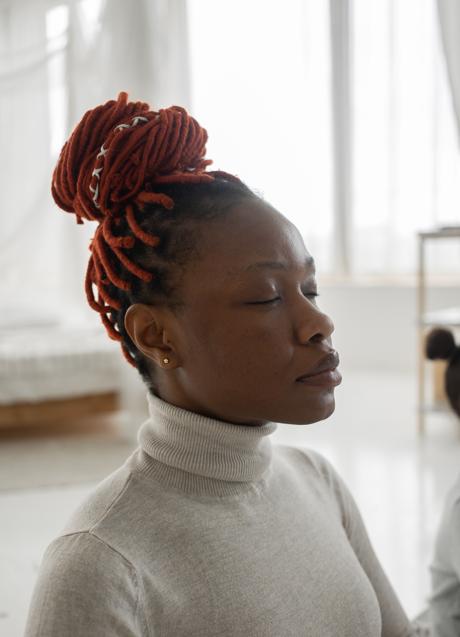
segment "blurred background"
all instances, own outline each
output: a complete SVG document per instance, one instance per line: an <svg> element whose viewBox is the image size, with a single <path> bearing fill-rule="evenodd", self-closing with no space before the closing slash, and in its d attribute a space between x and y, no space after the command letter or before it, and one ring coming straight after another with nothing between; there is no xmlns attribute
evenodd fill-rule
<svg viewBox="0 0 460 637"><path fill-rule="evenodd" d="M336 412L326 421L307 427L280 424L272 440L315 448L333 461L357 500L378 555L410 617L424 610L430 590L429 565L444 498L460 469L460 422L448 408L443 387L443 362L425 360L423 349L426 331L433 325L448 325L456 335L460 321L460 49L460 5L454 0L39 0L0 0L0 611L0 634L10 637L21 635L41 556L79 502L135 449L137 430L147 416L146 391L136 371L125 362L118 344L109 339L97 314L87 306L83 283L95 224L76 225L74 216L57 209L50 195L51 174L64 141L87 109L127 91L131 100L148 101L153 110L175 104L183 106L208 130L207 156L215 161L212 167L236 174L298 226L317 265L320 305L335 321L334 343L340 355L343 383L336 391Z"/></svg>

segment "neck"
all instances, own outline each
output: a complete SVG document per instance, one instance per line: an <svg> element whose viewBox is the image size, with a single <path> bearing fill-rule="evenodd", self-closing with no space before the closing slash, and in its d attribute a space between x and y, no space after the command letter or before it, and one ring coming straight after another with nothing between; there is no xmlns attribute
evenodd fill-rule
<svg viewBox="0 0 460 637"><path fill-rule="evenodd" d="M196 493L220 495L237 493L248 488L264 478L270 469L272 450L269 435L277 429L276 423L269 422L255 426L239 423L234 423L185 409L169 403L158 397L147 394L149 418L139 430L138 438L143 456L143 472L153 475L167 485Z"/></svg>
<svg viewBox="0 0 460 637"><path fill-rule="evenodd" d="M153 399L160 398L162 401L179 408L213 420L239 425L258 427L263 426L270 421L258 419L252 419L236 417L229 415L217 410L211 409L207 406L201 404L180 391L171 390L171 388L162 388L159 396L149 393Z"/></svg>

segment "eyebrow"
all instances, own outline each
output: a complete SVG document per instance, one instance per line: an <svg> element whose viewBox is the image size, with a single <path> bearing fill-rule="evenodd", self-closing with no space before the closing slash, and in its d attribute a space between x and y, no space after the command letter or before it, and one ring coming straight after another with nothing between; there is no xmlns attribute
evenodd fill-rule
<svg viewBox="0 0 460 637"><path fill-rule="evenodd" d="M276 261L265 261L251 264L242 271L249 271L263 269L290 270L289 266L286 262ZM306 270L309 270L312 266L314 269L315 263L313 257L310 256L305 259L304 264Z"/></svg>

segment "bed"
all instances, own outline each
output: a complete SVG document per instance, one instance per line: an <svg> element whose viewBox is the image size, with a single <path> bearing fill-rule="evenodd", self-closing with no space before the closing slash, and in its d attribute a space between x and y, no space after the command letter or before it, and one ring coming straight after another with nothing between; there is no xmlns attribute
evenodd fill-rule
<svg viewBox="0 0 460 637"><path fill-rule="evenodd" d="M63 323L52 316L25 314L23 310L3 312L0 322L0 428L7 428L75 420L83 416L119 410L121 345L108 337L102 325L94 323Z"/></svg>

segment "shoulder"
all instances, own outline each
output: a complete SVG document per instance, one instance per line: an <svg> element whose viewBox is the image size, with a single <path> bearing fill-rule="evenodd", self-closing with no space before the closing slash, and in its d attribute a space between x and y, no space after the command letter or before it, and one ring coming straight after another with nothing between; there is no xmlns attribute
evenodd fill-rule
<svg viewBox="0 0 460 637"><path fill-rule="evenodd" d="M125 556L94 533L87 531L63 534L53 540L48 546L44 554L42 563L43 571L52 568L55 578L62 572L69 581L96 575L98 579L106 578L108 573L117 573L136 584L136 573L132 564Z"/></svg>
<svg viewBox="0 0 460 637"><path fill-rule="evenodd" d="M456 482L450 487L444 500L439 524L437 534L437 548L439 553L445 553L453 538L457 544L458 533L460 529L460 480L458 477Z"/></svg>
<svg viewBox="0 0 460 637"><path fill-rule="evenodd" d="M446 505L456 516L460 516L460 475L459 475L452 486L449 488L448 493L446 499Z"/></svg>
<svg viewBox="0 0 460 637"><path fill-rule="evenodd" d="M77 636L89 634L94 627L113 627L122 624L133 628L138 621L139 602L140 596L137 576L133 565L118 551L91 532L86 531L59 536L47 547L40 568L29 611L27 635L50 637L68 635Z"/></svg>
<svg viewBox="0 0 460 637"><path fill-rule="evenodd" d="M286 459L291 468L302 481L304 488L318 492L333 505L344 526L348 525L351 518L357 516L357 508L354 500L345 482L333 465L326 457L317 451L306 447L300 446L277 445L279 449L279 456Z"/></svg>
<svg viewBox="0 0 460 637"><path fill-rule="evenodd" d="M76 509L66 523L60 534L64 536L91 531L96 531L107 518L119 516L120 508L126 515L127 509L136 507L137 501L134 493L137 489L135 477L125 465L116 470L95 486Z"/></svg>
<svg viewBox="0 0 460 637"><path fill-rule="evenodd" d="M342 481L337 472L331 463L324 455L313 449L301 446L292 446L280 444L276 446L279 448L279 455L288 459L291 464L307 472L328 487L333 487L336 481Z"/></svg>
<svg viewBox="0 0 460 637"><path fill-rule="evenodd" d="M75 510L59 533L56 546L62 543L82 545L85 541L96 547L98 541L127 557L137 567L141 547L145 545L145 528L150 524L158 524L158 509L164 506L161 496L154 484L145 480L128 466L123 465L98 484L84 499ZM105 552L101 546L97 546L97 551Z"/></svg>
<svg viewBox="0 0 460 637"><path fill-rule="evenodd" d="M445 499L441 521L438 531L438 536L442 536L442 541L444 542L448 541L457 544L460 530L460 479L459 477L449 490Z"/></svg>

